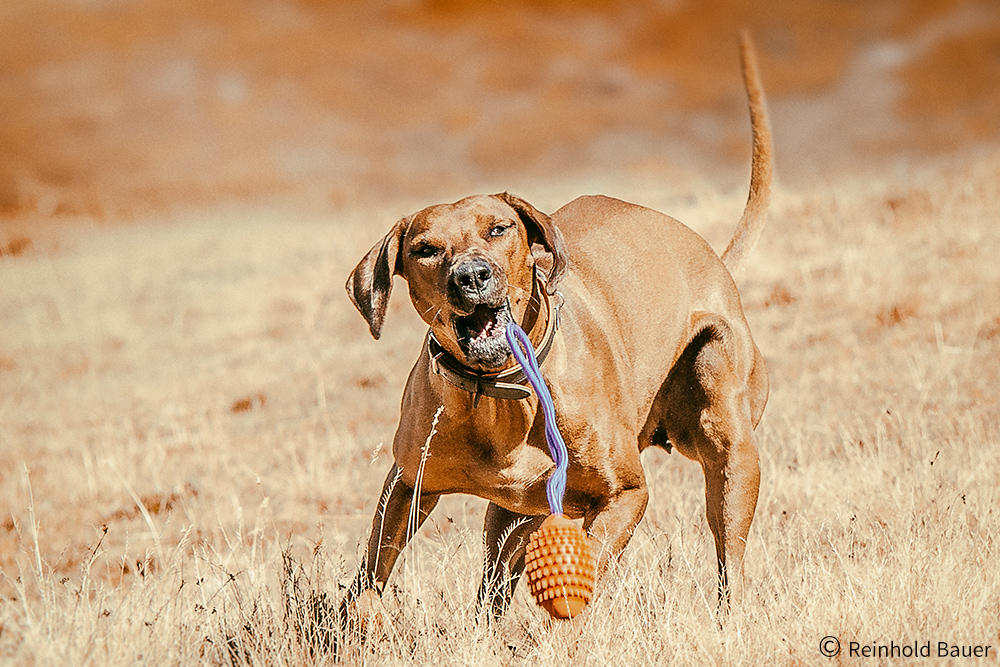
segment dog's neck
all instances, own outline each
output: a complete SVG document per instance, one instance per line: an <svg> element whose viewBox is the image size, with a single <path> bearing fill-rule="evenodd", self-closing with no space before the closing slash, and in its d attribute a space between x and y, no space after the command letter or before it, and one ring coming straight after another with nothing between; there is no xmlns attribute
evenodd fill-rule
<svg viewBox="0 0 1000 667"><path fill-rule="evenodd" d="M558 323L557 315L562 302L554 307L547 293L545 276L536 265L533 269L533 275L532 288L522 321L518 324L528 335L529 339L536 350L542 350L547 344L550 348ZM520 367L512 356L509 365L500 372ZM538 362L542 361L541 355ZM549 327L550 322L553 326Z"/></svg>
<svg viewBox="0 0 1000 667"><path fill-rule="evenodd" d="M526 377L513 357L510 365L493 373L484 373L465 366L446 351L439 343L430 329L426 338L431 359L431 369L449 383L473 396L474 406L478 406L479 398L484 395L507 400L520 400L531 396ZM531 296L521 326L527 333L535 349L539 365L543 364L553 344L558 326L560 303L554 306L547 293L545 283L536 267Z"/></svg>

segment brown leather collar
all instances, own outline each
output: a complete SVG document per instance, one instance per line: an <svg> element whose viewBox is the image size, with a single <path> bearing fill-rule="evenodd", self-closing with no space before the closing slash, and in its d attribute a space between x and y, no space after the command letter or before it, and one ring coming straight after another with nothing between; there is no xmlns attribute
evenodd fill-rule
<svg viewBox="0 0 1000 667"><path fill-rule="evenodd" d="M519 365L496 374L479 373L464 366L444 349L434 335L430 328L426 337L431 359L431 369L450 383L474 396L473 406L477 408L481 395L507 400L521 400L530 396L531 391L527 384L527 378ZM545 284L540 274L536 271L534 290L545 305L547 315L545 332L536 352L539 367L543 363L552 347L559 324L559 312L562 305L562 300L554 307L545 289Z"/></svg>

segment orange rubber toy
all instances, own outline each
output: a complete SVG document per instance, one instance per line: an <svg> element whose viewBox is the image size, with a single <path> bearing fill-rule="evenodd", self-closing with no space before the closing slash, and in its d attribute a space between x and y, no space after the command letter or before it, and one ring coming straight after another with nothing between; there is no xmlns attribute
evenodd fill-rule
<svg viewBox="0 0 1000 667"><path fill-rule="evenodd" d="M562 514L549 515L539 528L530 535L525 557L525 568L529 589L538 604L553 617L559 619L570 619L580 614L592 598L596 566L583 530Z"/></svg>

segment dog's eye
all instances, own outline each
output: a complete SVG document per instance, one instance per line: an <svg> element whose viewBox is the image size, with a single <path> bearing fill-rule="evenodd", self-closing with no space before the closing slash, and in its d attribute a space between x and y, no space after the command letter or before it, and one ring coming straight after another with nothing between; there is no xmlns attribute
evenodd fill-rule
<svg viewBox="0 0 1000 667"><path fill-rule="evenodd" d="M498 237L503 236L512 225L506 224L498 224L490 229L489 236L494 238Z"/></svg>
<svg viewBox="0 0 1000 667"><path fill-rule="evenodd" d="M413 256L420 259L432 258L436 256L440 253L440 249L432 245L426 244L422 244L415 247L411 248L410 253Z"/></svg>

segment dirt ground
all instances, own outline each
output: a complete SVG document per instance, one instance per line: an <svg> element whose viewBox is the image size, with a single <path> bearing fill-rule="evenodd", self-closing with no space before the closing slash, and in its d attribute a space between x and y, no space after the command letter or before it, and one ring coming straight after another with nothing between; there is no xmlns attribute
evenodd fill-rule
<svg viewBox="0 0 1000 667"><path fill-rule="evenodd" d="M770 108L778 178L770 219L740 287L747 316L771 376L772 394L758 433L764 482L748 550L749 606L740 621L720 631L713 611L713 575L700 469L675 454L644 457L652 502L619 570L582 627L603 641L583 641L545 624L522 591L498 636L475 628L474 592L481 558L482 502L461 496L444 500L393 576L388 641L357 649L360 662L406 664L813 664L823 635L867 642L935 639L998 646L1000 457L1000 225L1000 5L990 0L740 2L703 0L541 2L245 0L8 0L0 3L0 663L25 664L303 664L315 659L289 636L283 554L311 567L316 589L336 596L356 567L389 459L400 394L425 330L397 285L382 339L376 343L342 290L347 273L395 220L428 204L509 189L549 212L580 194L605 193L666 211L723 248L745 202L751 142L735 42L742 27L755 37Z"/></svg>

